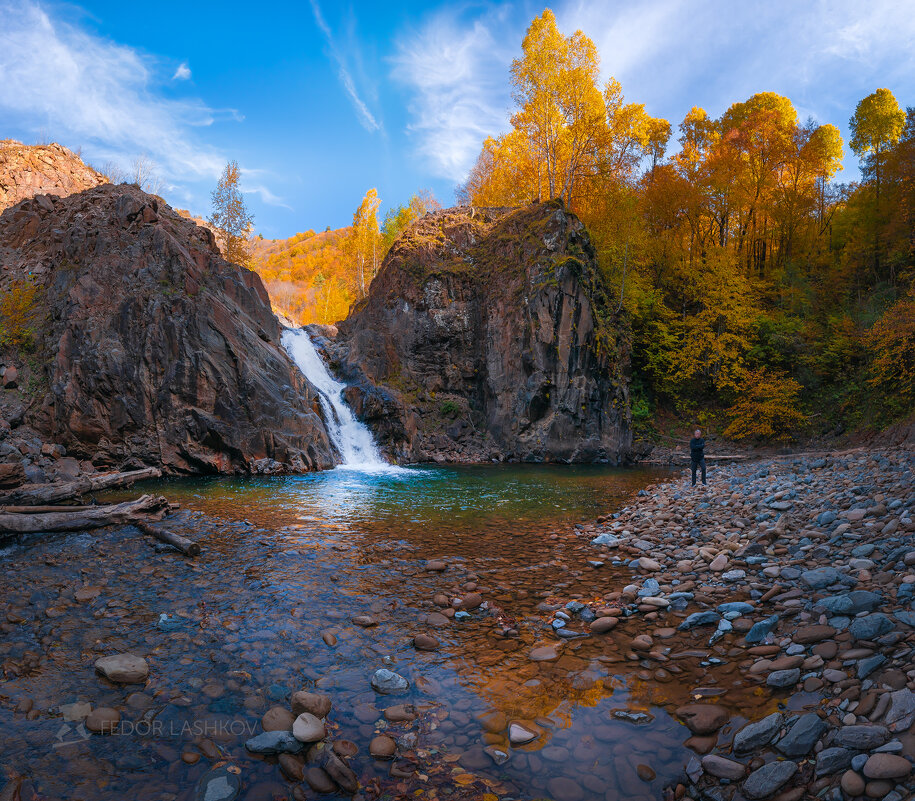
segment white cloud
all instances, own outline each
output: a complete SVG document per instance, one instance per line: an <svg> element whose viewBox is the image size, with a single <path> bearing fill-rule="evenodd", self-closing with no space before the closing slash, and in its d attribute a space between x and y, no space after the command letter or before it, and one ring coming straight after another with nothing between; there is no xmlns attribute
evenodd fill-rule
<svg viewBox="0 0 915 801"><path fill-rule="evenodd" d="M183 62L177 68L173 76L173 80L189 80L192 74L187 62Z"/></svg>
<svg viewBox="0 0 915 801"><path fill-rule="evenodd" d="M489 10L469 22L453 9L441 11L428 20L418 31L408 32L397 40L393 75L411 91L409 132L416 136L419 150L438 176L457 181L462 180L478 154L484 138L506 128L509 115L509 65L520 44L520 37L513 33L506 37L508 11L504 8Z"/></svg>
<svg viewBox="0 0 915 801"><path fill-rule="evenodd" d="M240 190L246 194L257 194L265 204L286 209L292 211L294 210L279 196L274 193L263 183L263 179L268 174L266 170L261 169L241 167Z"/></svg>
<svg viewBox="0 0 915 801"><path fill-rule="evenodd" d="M915 16L907 0L836 0L801 3L790 0L776 0L761 4L713 0L706 2L655 0L625 6L609 2L579 2L565 4L557 17L565 32L579 27L595 40L602 57L602 73L618 77L631 99L657 104L650 112L667 113L672 105L687 111L691 105L704 105L714 114L757 91L779 91L820 118L840 107L850 116L849 97L861 97L879 86L897 82L899 90L912 86L915 56L911 43L915 35Z"/></svg>
<svg viewBox="0 0 915 801"><path fill-rule="evenodd" d="M327 43L331 56L337 65L339 78L356 111L360 122L367 131L371 132L383 129L380 122L372 113L358 92L346 61L337 44L330 28L323 16L317 0L311 0L311 6L315 20Z"/></svg>
<svg viewBox="0 0 915 801"><path fill-rule="evenodd" d="M915 101L915 23L911 0L810 0L770 0L766 3L735 3L731 0L641 0L636 4L613 0L562 0L550 4L565 35L581 28L599 47L603 79L614 76L621 81L628 102L645 102L648 113L669 119L675 128L694 104L717 116L730 105L760 91L775 91L792 98L802 119L809 115L821 122L831 122L844 130L858 100L880 86L892 88L902 105ZM509 64L519 50L529 19L520 7L468 4L433 13L417 31L402 34L396 43L394 76L411 92L409 132L416 138L419 150L438 175L460 181L474 161L483 138L505 130L510 111ZM539 13L539 7L527 7L527 13ZM846 167L854 167L854 158L847 159Z"/></svg>
<svg viewBox="0 0 915 801"><path fill-rule="evenodd" d="M110 159L126 167L140 154L156 163L159 174L166 184L189 180L218 177L227 159L214 149L196 141L189 131L235 112L216 111L197 99L171 100L156 94L154 68L137 51L91 34L53 17L33 0L10 0L0 3L0 110L15 118L19 128L47 134L81 148L88 157L99 163Z"/></svg>

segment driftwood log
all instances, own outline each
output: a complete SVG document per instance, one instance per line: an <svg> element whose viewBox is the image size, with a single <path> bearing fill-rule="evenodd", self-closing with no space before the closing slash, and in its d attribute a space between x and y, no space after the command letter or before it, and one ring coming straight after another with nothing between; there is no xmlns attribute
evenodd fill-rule
<svg viewBox="0 0 915 801"><path fill-rule="evenodd" d="M176 548L187 556L197 556L200 552L200 546L195 542L175 533L159 528L141 520L133 521L133 525L142 532Z"/></svg>
<svg viewBox="0 0 915 801"><path fill-rule="evenodd" d="M82 477L70 482L54 484L28 484L0 493L0 506L17 504L24 505L46 505L76 497L85 494L129 485L137 481L161 477L161 470L151 467L138 470L116 473L109 473Z"/></svg>
<svg viewBox="0 0 915 801"><path fill-rule="evenodd" d="M0 536L26 533L49 532L70 532L136 522L141 518L148 518L152 516L162 516L168 508L168 502L165 498L145 495L137 499L117 504L95 506L75 511L64 510L53 512L23 513L0 512Z"/></svg>
<svg viewBox="0 0 915 801"><path fill-rule="evenodd" d="M67 512L84 511L97 508L97 504L93 505L50 505L42 506L38 505L34 506L29 505L23 506L12 505L4 506L0 506L0 513L9 513L30 514L46 512Z"/></svg>

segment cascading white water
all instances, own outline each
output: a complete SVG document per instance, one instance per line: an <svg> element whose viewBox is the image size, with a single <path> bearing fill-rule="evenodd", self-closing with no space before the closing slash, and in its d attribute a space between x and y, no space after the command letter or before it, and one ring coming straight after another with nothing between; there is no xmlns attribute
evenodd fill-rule
<svg viewBox="0 0 915 801"><path fill-rule="evenodd" d="M344 385L335 379L331 374L305 330L286 328L282 334L282 342L287 352L313 386L317 389L324 414L328 434L340 453L344 467L369 470L390 467L380 455L369 429L357 419L345 401L343 395Z"/></svg>

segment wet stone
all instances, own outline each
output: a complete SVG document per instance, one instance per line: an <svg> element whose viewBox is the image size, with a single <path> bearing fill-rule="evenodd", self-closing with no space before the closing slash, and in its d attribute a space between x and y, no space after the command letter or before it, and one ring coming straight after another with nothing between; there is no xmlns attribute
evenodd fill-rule
<svg viewBox="0 0 915 801"><path fill-rule="evenodd" d="M849 796L854 797L862 795L865 790L866 783L863 777L858 773L853 770L848 770L843 775L840 782L841 789Z"/></svg>
<svg viewBox="0 0 915 801"><path fill-rule="evenodd" d="M753 644L764 641L777 625L779 621L778 615L774 615L761 621L756 622L744 637L746 643Z"/></svg>
<svg viewBox="0 0 915 801"><path fill-rule="evenodd" d="M842 576L836 568L828 567L822 567L804 571L801 574L801 581L808 587L812 589L822 589L837 583L841 580Z"/></svg>
<svg viewBox="0 0 915 801"><path fill-rule="evenodd" d="M265 732L278 731L291 731L296 717L285 707L276 706L271 708L262 716L261 723L262 727Z"/></svg>
<svg viewBox="0 0 915 801"><path fill-rule="evenodd" d="M378 693L385 694L397 694L405 692L409 689L409 683L407 679L400 675L392 671L385 668L381 668L372 675L371 681L371 685Z"/></svg>
<svg viewBox="0 0 915 801"><path fill-rule="evenodd" d="M508 734L509 742L513 745L522 745L537 739L538 733L526 728L520 724L516 723L509 724Z"/></svg>
<svg viewBox="0 0 915 801"><path fill-rule="evenodd" d="M843 727L837 731L834 740L836 745L858 750L871 750L885 744L890 738L889 730L882 726L860 725L851 725Z"/></svg>
<svg viewBox="0 0 915 801"><path fill-rule="evenodd" d="M824 749L817 754L816 763L816 776L830 775L849 767L851 760L855 752L844 747L830 747Z"/></svg>
<svg viewBox="0 0 915 801"><path fill-rule="evenodd" d="M743 785L743 793L750 799L763 799L773 794L788 782L798 770L798 766L793 762L785 760L772 762L761 767L750 774Z"/></svg>
<svg viewBox="0 0 915 801"><path fill-rule="evenodd" d="M902 756L886 753L878 753L870 756L864 766L863 771L864 776L869 779L899 779L907 777L912 771L912 764Z"/></svg>
<svg viewBox="0 0 915 801"><path fill-rule="evenodd" d="M291 700L292 714L297 716L305 712L307 712L319 718L325 718L329 713L332 706L332 700L330 696L322 693L316 693L305 691L299 691L292 694Z"/></svg>
<svg viewBox="0 0 915 801"><path fill-rule="evenodd" d="M619 622L618 618L606 616L604 617L599 617L590 623L589 628L591 632L597 634L605 633L616 627Z"/></svg>
<svg viewBox="0 0 915 801"><path fill-rule="evenodd" d="M144 683L149 675L149 668L145 658L132 654L118 654L98 659L95 663L95 669L112 682L128 684L135 683Z"/></svg>
<svg viewBox="0 0 915 801"><path fill-rule="evenodd" d="M703 735L711 734L719 730L729 719L729 712L723 707L711 704L690 704L677 709L676 714L693 734Z"/></svg>
<svg viewBox="0 0 915 801"><path fill-rule="evenodd" d="M278 763L284 776L293 781L299 782L304 780L305 763L303 759L299 756L287 753L282 753L278 755Z"/></svg>
<svg viewBox="0 0 915 801"><path fill-rule="evenodd" d="M776 748L787 756L794 757L804 756L810 752L816 743L828 727L826 722L813 713L807 713L796 719L787 732L776 744Z"/></svg>
<svg viewBox="0 0 915 801"><path fill-rule="evenodd" d="M509 761L510 755L507 751L494 745L491 745L484 748L483 751L497 765L501 765Z"/></svg>
<svg viewBox="0 0 915 801"><path fill-rule="evenodd" d="M305 745L296 738L291 731L281 730L266 731L245 741L245 748L252 753L263 755L275 755L281 753L300 753Z"/></svg>
<svg viewBox="0 0 915 801"><path fill-rule="evenodd" d="M316 792L322 794L328 794L336 791L336 785L329 775L320 767L316 766L311 766L306 769L304 776L306 783Z"/></svg>
<svg viewBox="0 0 915 801"><path fill-rule="evenodd" d="M585 798L585 793L579 784L570 778L559 776L550 779L547 783L547 790L553 798L560 799L564 799L564 801L583 801Z"/></svg>
<svg viewBox="0 0 915 801"><path fill-rule="evenodd" d="M228 766L222 766L212 770L204 775L198 782L195 793L195 801L232 801L239 796L241 788L241 781L237 773L230 771Z"/></svg>
<svg viewBox="0 0 915 801"><path fill-rule="evenodd" d="M93 710L88 715L85 720L85 728L94 733L103 734L113 734L116 730L121 718L120 714L116 709L100 707Z"/></svg>
<svg viewBox="0 0 915 801"><path fill-rule="evenodd" d="M438 639L430 635L420 633L413 638L413 645L417 650L428 651L434 651L440 648L441 643Z"/></svg>
<svg viewBox="0 0 915 801"><path fill-rule="evenodd" d="M791 669L774 671L768 675L766 682L768 686L779 689L784 689L794 687L800 679L800 668L795 668Z"/></svg>
<svg viewBox="0 0 915 801"><path fill-rule="evenodd" d="M553 661L559 659L559 654L555 646L542 646L532 649L529 655L529 659L534 662Z"/></svg>
<svg viewBox="0 0 915 801"><path fill-rule="evenodd" d="M307 712L302 712L295 720L292 727L292 732L295 738L301 742L306 743L313 743L322 740L326 735L325 725L321 719Z"/></svg>
<svg viewBox="0 0 915 801"><path fill-rule="evenodd" d="M806 644L816 643L834 636L837 630L831 626L823 624L824 625L812 625L799 627L792 635L792 639L795 643Z"/></svg>
<svg viewBox="0 0 915 801"><path fill-rule="evenodd" d="M682 631L687 631L697 627L704 626L717 625L721 615L714 611L708 610L690 614L687 618L682 621L677 628Z"/></svg>
<svg viewBox="0 0 915 801"><path fill-rule="evenodd" d="M369 745L369 752L375 759L390 759L395 755L397 746L393 738L386 735L378 735L372 739Z"/></svg>
<svg viewBox="0 0 915 801"><path fill-rule="evenodd" d="M389 707L384 710L384 717L387 721L396 723L401 722L408 722L416 719L416 712L414 706L409 704L398 704L393 706Z"/></svg>
<svg viewBox="0 0 915 801"><path fill-rule="evenodd" d="M739 780L746 774L746 767L742 764L733 760L717 755L710 755L704 756L701 762L703 769L709 774L718 778L733 780Z"/></svg>

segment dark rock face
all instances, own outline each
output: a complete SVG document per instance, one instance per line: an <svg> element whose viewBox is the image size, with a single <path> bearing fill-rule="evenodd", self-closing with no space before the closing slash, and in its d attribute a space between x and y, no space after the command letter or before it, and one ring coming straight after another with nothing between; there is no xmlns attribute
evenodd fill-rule
<svg viewBox="0 0 915 801"><path fill-rule="evenodd" d="M395 244L371 286L367 299L341 324L336 338L321 341L334 366L352 385L346 395L358 415L372 427L384 448L400 460L476 461L494 459L565 462L622 461L632 446L626 373L628 368L628 327L619 319L597 266L584 224L556 202L509 210L457 208L431 213L415 223Z"/></svg>
<svg viewBox="0 0 915 801"><path fill-rule="evenodd" d="M0 291L29 275L39 288L47 318L41 321L35 352L28 357L34 372L24 420L42 435L100 466L142 462L174 472L263 472L328 468L335 463L314 392L279 344L279 328L259 276L221 259L210 232L179 216L160 199L128 185L104 185L62 198L42 196L19 203L0 215Z"/></svg>

